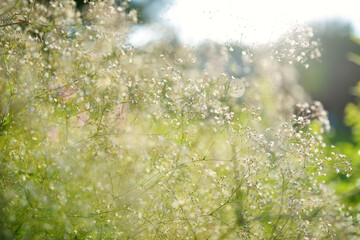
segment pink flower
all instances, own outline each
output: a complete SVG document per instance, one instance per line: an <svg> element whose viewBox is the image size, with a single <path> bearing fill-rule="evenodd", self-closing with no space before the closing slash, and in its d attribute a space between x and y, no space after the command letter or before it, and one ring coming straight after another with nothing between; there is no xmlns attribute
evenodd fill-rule
<svg viewBox="0 0 360 240"><path fill-rule="evenodd" d="M48 135L47 133L49 139L50 139L51 142L57 142L59 141L58 136L58 129L54 127L53 127L48 131Z"/></svg>
<svg viewBox="0 0 360 240"><path fill-rule="evenodd" d="M77 127L81 127L87 125L88 123L89 118L89 114L86 112L81 112L83 113L78 113L80 114L76 115L76 125Z"/></svg>
<svg viewBox="0 0 360 240"><path fill-rule="evenodd" d="M71 99L73 94L77 92L77 90L72 87L62 87L59 91L59 95L61 99L61 103L63 104L68 103Z"/></svg>

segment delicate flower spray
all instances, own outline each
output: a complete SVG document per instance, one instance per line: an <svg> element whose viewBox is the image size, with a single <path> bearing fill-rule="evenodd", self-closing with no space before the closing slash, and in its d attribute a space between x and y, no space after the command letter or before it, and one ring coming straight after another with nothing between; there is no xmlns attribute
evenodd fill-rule
<svg viewBox="0 0 360 240"><path fill-rule="evenodd" d="M332 189L325 181L325 174L338 170L342 174L351 174L351 163L322 140L321 129L328 126L320 104L298 105L294 115L294 105L306 101L306 96L292 76L292 66L277 61L283 59L302 62L315 46L309 39L308 31L296 32L302 38L286 39L294 47L290 54L285 49L274 50L270 56L250 49L242 52L243 68L254 69L255 73L242 78L200 67L202 63L196 60L196 52L170 43L150 46L147 50L136 50L126 42L127 33L135 18L134 12L128 13L126 2L119 6L113 1L90 2L87 14L81 17L73 1L51 1L47 4L36 1L8 1L0 2L1 11L0 46L3 56L0 66L0 104L1 108L0 143L0 232L2 239L41 239L45 238L66 239L320 239L336 239L339 233L350 238L351 234L359 234L359 230L352 225ZM17 18L27 20L18 23Z"/></svg>

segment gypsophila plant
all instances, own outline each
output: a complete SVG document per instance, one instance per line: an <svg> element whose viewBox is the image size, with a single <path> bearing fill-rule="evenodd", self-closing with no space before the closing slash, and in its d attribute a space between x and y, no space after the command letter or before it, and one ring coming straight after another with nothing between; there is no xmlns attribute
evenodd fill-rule
<svg viewBox="0 0 360 240"><path fill-rule="evenodd" d="M351 176L351 162L335 150L329 155L329 148L322 139L321 130L327 127L326 114L319 103L314 103L314 109L307 105L298 105L299 111L293 111L297 103L305 104L305 95L294 79L291 66L280 65L274 57L254 53L248 64L257 72L247 78L239 79L228 74L200 68L195 51L169 44L151 46L146 50L136 50L126 42L127 32L136 19L136 12L126 10L126 5L116 5L114 1L89 2L88 12L83 16L77 11L73 1L51 1L47 4L35 1L6 1L0 3L1 9L0 48L2 53L0 68L0 165L0 233L2 239L273 239L336 239L339 232L348 237L360 231L353 228L332 189L324 180L327 173L337 171Z"/></svg>

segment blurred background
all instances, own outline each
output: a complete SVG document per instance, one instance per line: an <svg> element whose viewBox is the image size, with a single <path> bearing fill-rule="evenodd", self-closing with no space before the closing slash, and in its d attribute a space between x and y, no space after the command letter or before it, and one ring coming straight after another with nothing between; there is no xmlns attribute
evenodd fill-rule
<svg viewBox="0 0 360 240"><path fill-rule="evenodd" d="M242 55L250 55L258 49L269 48L282 50L291 48L290 43L282 44L285 35L292 33L298 26L310 26L313 30L310 35L317 43L322 56L315 59L310 59L305 63L290 63L295 66L297 78L301 85L314 101L318 100L322 103L329 116L331 130L324 135L328 143L336 146L337 150L352 160L353 164L353 177L349 178L342 174L328 174L327 181L331 184L340 198L349 208L349 212L355 220L359 222L360 206L360 106L359 102L360 90L360 34L360 19L359 2L355 0L332 1L320 0L315 1L307 0L297 1L275 0L270 1L260 0L225 0L221 1L211 0L132 0L129 4L130 8L138 11L139 21L129 36L129 40L136 48L141 49L154 43L168 44L173 45L184 44L199 52L198 59L205 70L207 64L206 59L211 54L217 58L227 55L227 60L215 62L212 66L240 78L249 74L254 70L245 67ZM227 62L226 66L219 66L218 62ZM281 64L290 64L284 59Z"/></svg>
<svg viewBox="0 0 360 240"><path fill-rule="evenodd" d="M219 44L231 45L236 44L250 49L277 43L282 36L298 25L308 25L313 28L314 38L320 42L321 58L314 60L310 60L308 68L301 64L295 64L298 71L298 78L301 84L312 99L321 101L328 112L332 129L327 135L332 143L343 141L354 143L351 128L344 123L344 114L345 106L350 102L357 103L355 88L360 78L360 67L359 63L360 45L357 39L360 35L360 12L356 10L359 3L355 0L333 1L312 1L306 0L297 2L281 0L269 1L256 0L248 1L227 0L223 1L207 0L132 0L128 5L138 11L139 21L128 38L135 47L140 48L157 41L170 41L174 44L179 43L186 44L192 47L204 46L210 40ZM237 54L242 54L236 51L231 53L235 60Z"/></svg>

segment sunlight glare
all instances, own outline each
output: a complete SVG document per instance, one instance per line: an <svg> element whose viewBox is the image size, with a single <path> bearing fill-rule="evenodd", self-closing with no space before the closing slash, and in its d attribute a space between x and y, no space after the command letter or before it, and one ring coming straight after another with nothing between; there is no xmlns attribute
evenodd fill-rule
<svg viewBox="0 0 360 240"><path fill-rule="evenodd" d="M246 1L236 0L225 0L221 1L217 0L177 0L168 10L163 16L163 20L174 26L179 33L180 39L186 43L198 43L205 39L209 39L220 42L236 41L247 44L262 44L274 41L280 36L296 25L325 18L336 18L349 19L354 23L356 27L360 25L360 16L355 9L357 4L354 0L345 0L340 3L337 1L326 1L320 0L316 1L306 0L300 1L276 0L271 1L259 0Z"/></svg>

